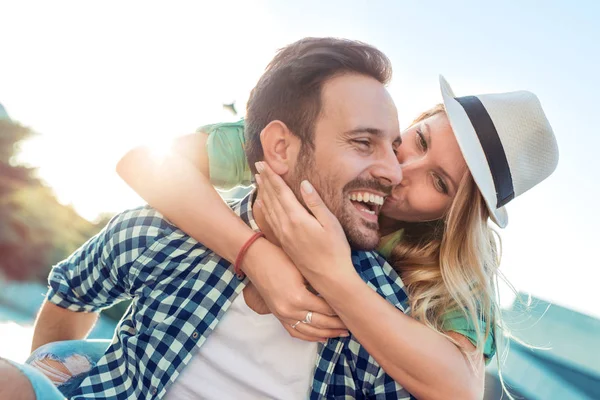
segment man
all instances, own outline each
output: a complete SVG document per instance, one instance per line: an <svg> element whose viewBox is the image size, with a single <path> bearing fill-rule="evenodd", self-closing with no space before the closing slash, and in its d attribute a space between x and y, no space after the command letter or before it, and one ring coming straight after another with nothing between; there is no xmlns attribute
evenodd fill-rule
<svg viewBox="0 0 600 400"><path fill-rule="evenodd" d="M264 306L253 286L235 276L232 265L176 228L155 211L146 207L118 214L103 231L52 270L50 277L51 288L36 327L35 341L39 345L53 341L84 338L96 318L93 313L128 297L134 301L118 327L113 343L70 398L168 399L183 398L297 398L378 397L409 398L408 394L383 371L354 338L331 339L323 345L295 340L270 316L259 315ZM370 192L376 196L385 196L403 178L393 150L401 142L396 109L385 87L392 73L389 61L380 51L361 43L336 39L304 39L283 49L270 64L249 98L246 119L246 152L250 164L263 159L292 187L298 197L302 179L311 181L330 210L339 219L354 250L372 250L378 242L377 207L359 207L347 199L352 192ZM400 279L382 259L371 252L355 251L356 269L380 272L363 276L387 276L387 282L374 279L370 283L390 302L403 310L406 299ZM277 243L260 208L254 207L254 193L230 206L254 231L262 231L268 240Z"/></svg>

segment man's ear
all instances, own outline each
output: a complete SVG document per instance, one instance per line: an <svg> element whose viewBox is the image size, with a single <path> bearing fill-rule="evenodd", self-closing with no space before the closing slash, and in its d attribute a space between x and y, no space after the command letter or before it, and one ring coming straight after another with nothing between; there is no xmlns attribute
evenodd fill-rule
<svg viewBox="0 0 600 400"><path fill-rule="evenodd" d="M295 164L300 147L300 140L289 129L282 121L276 120L270 122L261 132L260 137L264 155L264 159L277 175L283 175L290 171Z"/></svg>

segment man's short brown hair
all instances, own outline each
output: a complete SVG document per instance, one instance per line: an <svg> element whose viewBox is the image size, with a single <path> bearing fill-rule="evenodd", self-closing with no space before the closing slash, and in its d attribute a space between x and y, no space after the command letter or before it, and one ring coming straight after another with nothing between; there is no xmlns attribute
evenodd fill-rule
<svg viewBox="0 0 600 400"><path fill-rule="evenodd" d="M361 42L346 39L328 38L305 38L289 45L280 50L268 66L251 93L247 105L245 125L245 151L251 169L256 173L254 163L263 159L264 155L260 140L260 133L271 121L279 120L286 124L292 133L301 139L303 152L314 148L314 127L321 110L321 91L325 82L335 76L346 73L354 73L372 77L383 84L387 84L391 78L392 70L390 61L380 50Z"/></svg>

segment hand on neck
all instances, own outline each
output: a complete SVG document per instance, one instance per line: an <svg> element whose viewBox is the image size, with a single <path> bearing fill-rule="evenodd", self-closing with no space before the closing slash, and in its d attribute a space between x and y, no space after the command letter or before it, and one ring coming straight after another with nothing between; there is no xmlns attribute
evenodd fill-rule
<svg viewBox="0 0 600 400"><path fill-rule="evenodd" d="M265 211L263 208L256 206L256 200L258 197L258 192L252 204L252 212L254 219L260 230L264 234L266 239L273 244L279 247L281 247L280 243L274 233L265 216Z"/></svg>

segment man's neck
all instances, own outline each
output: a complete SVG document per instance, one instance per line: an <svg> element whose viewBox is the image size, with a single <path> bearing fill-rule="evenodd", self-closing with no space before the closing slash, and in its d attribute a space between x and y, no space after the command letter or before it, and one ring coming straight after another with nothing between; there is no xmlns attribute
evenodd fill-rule
<svg viewBox="0 0 600 400"><path fill-rule="evenodd" d="M384 216L380 216L379 221L379 230L382 237L394 232L401 228L401 226L398 221Z"/></svg>

